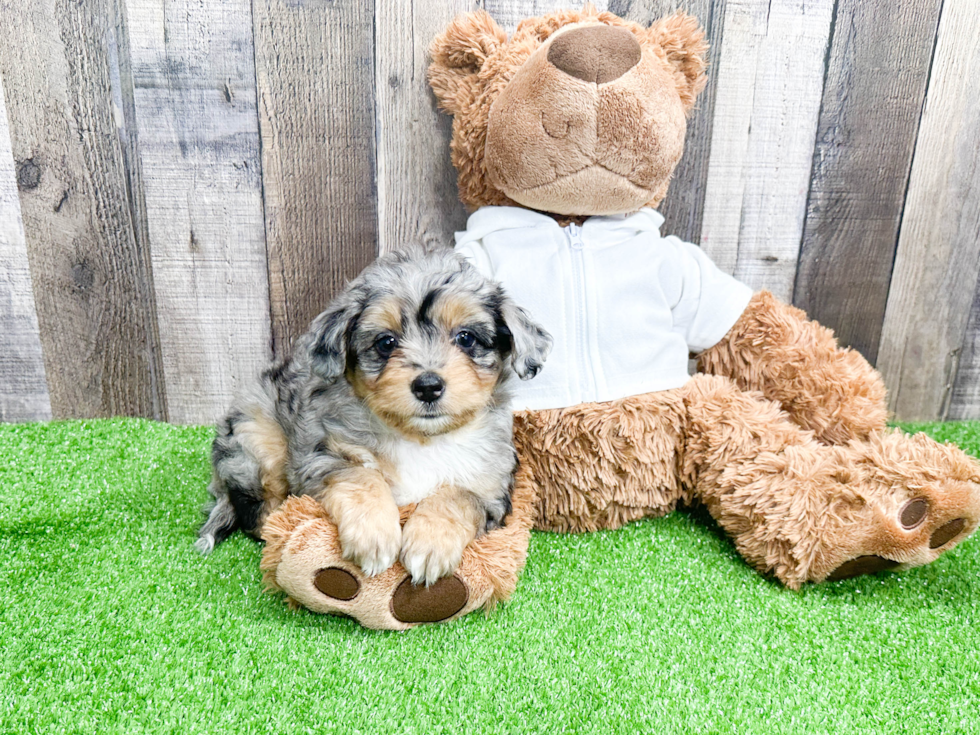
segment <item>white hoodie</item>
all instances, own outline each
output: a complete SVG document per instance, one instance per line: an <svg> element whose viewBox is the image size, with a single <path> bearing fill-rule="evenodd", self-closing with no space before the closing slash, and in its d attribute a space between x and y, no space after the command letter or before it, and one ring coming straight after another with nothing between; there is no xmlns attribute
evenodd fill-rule
<svg viewBox="0 0 980 735"><path fill-rule="evenodd" d="M752 295L751 289L719 270L699 248L672 236L662 238L659 229L665 219L653 209L644 209L634 214L590 217L580 226L560 227L552 217L517 207L482 207L469 217L466 231L456 233L456 251L468 258L483 274L500 282L508 294L552 334L555 346L537 378L518 384L513 408L535 410L614 400L636 394L678 388L688 380L688 355L714 346L738 320Z"/></svg>

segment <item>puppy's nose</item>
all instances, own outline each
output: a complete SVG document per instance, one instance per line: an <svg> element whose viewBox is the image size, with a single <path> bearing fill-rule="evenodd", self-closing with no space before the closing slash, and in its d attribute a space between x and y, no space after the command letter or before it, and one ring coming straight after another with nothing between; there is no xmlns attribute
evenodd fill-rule
<svg viewBox="0 0 980 735"><path fill-rule="evenodd" d="M420 375L412 382L411 387L412 392L419 400L427 403L431 403L437 400L443 393L445 388L445 384L441 377L435 373L431 372L427 372Z"/></svg>
<svg viewBox="0 0 980 735"><path fill-rule="evenodd" d="M605 25L598 25L573 29L558 36L549 48L547 56L549 62L565 73L588 82L600 84L616 80L636 65L641 59L641 48L634 34L625 28Z"/></svg>

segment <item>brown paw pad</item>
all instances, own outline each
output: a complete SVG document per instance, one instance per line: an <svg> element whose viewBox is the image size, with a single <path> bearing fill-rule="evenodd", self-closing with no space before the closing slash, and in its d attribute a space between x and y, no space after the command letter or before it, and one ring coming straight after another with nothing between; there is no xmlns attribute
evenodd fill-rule
<svg viewBox="0 0 980 735"><path fill-rule="evenodd" d="M353 574L343 569L335 567L322 569L315 575L314 586L322 593L327 596L344 601L353 599L358 593L360 584Z"/></svg>
<svg viewBox="0 0 980 735"><path fill-rule="evenodd" d="M468 599L468 589L456 575L440 579L429 587L412 585L411 578L406 578L397 588L392 598L391 605L392 614L398 621L406 623L425 623L438 622L450 618L464 607Z"/></svg>
<svg viewBox="0 0 980 735"><path fill-rule="evenodd" d="M911 500L905 505L900 514L900 521L904 529L909 530L915 528L921 524L925 518L929 507L928 501L923 498L916 498Z"/></svg>
<svg viewBox="0 0 980 735"><path fill-rule="evenodd" d="M934 531L930 538L930 549L936 549L948 543L960 534L966 526L966 520L963 518L958 518L948 522Z"/></svg>
<svg viewBox="0 0 980 735"><path fill-rule="evenodd" d="M827 577L828 582L848 579L867 574L888 570L898 566L898 562L874 555L859 556L842 564Z"/></svg>

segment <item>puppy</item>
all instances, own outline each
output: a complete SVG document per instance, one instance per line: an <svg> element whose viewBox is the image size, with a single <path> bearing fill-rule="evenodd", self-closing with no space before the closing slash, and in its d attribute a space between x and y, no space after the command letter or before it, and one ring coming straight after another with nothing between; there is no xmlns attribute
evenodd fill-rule
<svg viewBox="0 0 980 735"><path fill-rule="evenodd" d="M265 372L258 383L219 423L212 451L213 479L208 489L215 501L195 545L206 554L238 527L260 539L265 518L290 494L309 495L320 501L338 527L343 555L370 576L381 573L399 557L416 584L430 584L455 570L465 546L479 534L501 525L511 508L512 483L517 461L513 443L508 387L514 373L523 380L535 377L550 351L552 338L501 290L448 248L432 252L418 249L383 256L354 279L295 345L294 356ZM418 506L402 529L398 507L414 503Z"/></svg>

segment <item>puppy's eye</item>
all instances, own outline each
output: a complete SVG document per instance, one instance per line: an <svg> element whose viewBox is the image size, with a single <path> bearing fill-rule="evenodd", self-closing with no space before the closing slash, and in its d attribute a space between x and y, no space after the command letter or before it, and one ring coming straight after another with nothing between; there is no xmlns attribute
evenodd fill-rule
<svg viewBox="0 0 980 735"><path fill-rule="evenodd" d="M383 335L377 339L374 346L380 356L388 358L398 346L398 339L392 335Z"/></svg>
<svg viewBox="0 0 980 735"><path fill-rule="evenodd" d="M472 332L465 330L461 330L455 337L455 342L462 350L468 350L472 348L477 341L475 336Z"/></svg>

